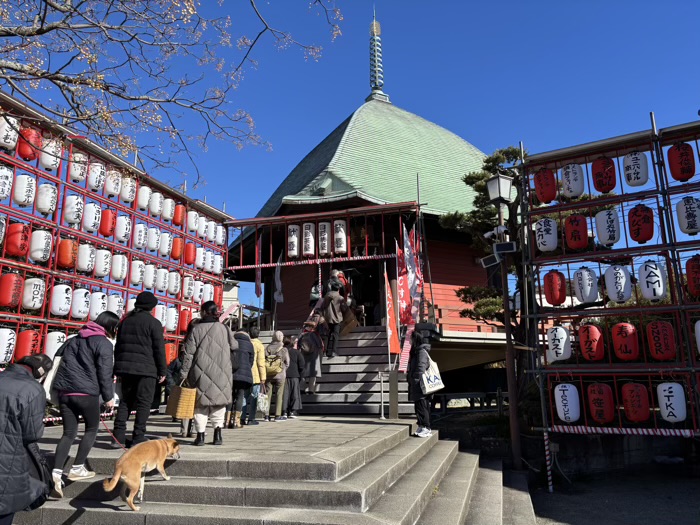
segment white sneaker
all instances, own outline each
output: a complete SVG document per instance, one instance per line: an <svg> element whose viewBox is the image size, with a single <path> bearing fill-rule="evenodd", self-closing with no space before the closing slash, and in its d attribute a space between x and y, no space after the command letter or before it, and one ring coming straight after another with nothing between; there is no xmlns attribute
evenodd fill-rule
<svg viewBox="0 0 700 525"><path fill-rule="evenodd" d="M63 498L63 489L62 472L58 472L54 471L52 474L52 478L54 485L53 490L50 497L59 498Z"/></svg>
<svg viewBox="0 0 700 525"><path fill-rule="evenodd" d="M72 481L76 481L93 478L95 476L95 472L89 470L83 465L76 467L72 467L68 475L68 479Z"/></svg>
<svg viewBox="0 0 700 525"><path fill-rule="evenodd" d="M418 426L412 435L416 437L419 437L420 433L424 430L424 427Z"/></svg>
<svg viewBox="0 0 700 525"><path fill-rule="evenodd" d="M424 438L428 438L432 436L432 433L431 429L427 428L423 428L422 431L417 434L418 437Z"/></svg>

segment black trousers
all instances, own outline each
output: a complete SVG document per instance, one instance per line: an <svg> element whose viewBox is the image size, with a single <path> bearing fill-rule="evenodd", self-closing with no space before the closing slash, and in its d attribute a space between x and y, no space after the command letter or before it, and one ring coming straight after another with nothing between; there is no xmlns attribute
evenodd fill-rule
<svg viewBox="0 0 700 525"><path fill-rule="evenodd" d="M0 516L0 525L12 525L13 520L15 513L11 513L13 514L8 514Z"/></svg>
<svg viewBox="0 0 700 525"><path fill-rule="evenodd" d="M430 413L431 401L430 396L420 399L414 401L414 405L419 427L430 428Z"/></svg>
<svg viewBox="0 0 700 525"><path fill-rule="evenodd" d="M329 358L337 355L337 350L339 338L340 338L341 324L332 324L328 324L329 329L329 333L327 339L326 350L326 354Z"/></svg>
<svg viewBox="0 0 700 525"><path fill-rule="evenodd" d="M63 434L56 449L54 469L63 469L71 447L78 433L79 416L83 416L85 423L85 432L81 441L73 465L83 465L96 439L100 418L100 411L99 396L59 396L59 403L60 412L63 419Z"/></svg>
<svg viewBox="0 0 700 525"><path fill-rule="evenodd" d="M251 388L252 385L248 383L235 380L232 383L232 398L233 400L230 411L242 412L244 397L247 389Z"/></svg>
<svg viewBox="0 0 700 525"><path fill-rule="evenodd" d="M145 440L146 426L154 396L156 384L156 377L151 377L128 375L121 376L122 396L115 420L114 425L114 435L123 445L126 434L126 423L132 410L136 410L133 433L133 443L136 444Z"/></svg>

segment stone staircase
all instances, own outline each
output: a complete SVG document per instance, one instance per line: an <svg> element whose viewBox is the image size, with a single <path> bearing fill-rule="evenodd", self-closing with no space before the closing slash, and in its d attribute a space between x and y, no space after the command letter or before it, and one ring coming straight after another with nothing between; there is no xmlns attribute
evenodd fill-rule
<svg viewBox="0 0 700 525"><path fill-rule="evenodd" d="M121 452L107 448L107 437L101 435L89 458L90 467L98 474L94 479L67 484L62 500L49 502L36 512L18 514L14 523L41 525L178 525L292 525L296 524L451 525L503 524L534 525L534 521L510 521L505 517L506 505L498 468L479 463L478 453L459 452L457 441L438 441L438 434L426 439L410 437L412 424L402 421L379 422L371 419L314 417L282 423L267 423L239 430L224 431L224 445L199 447L183 444L180 459L165 465L171 481L164 481L156 474L147 477L141 512L132 512L119 498L119 488L108 495L102 489L102 479L112 474L114 464ZM156 416L155 432L161 435L176 426L163 416ZM60 433L60 428L48 429L42 448L52 450ZM496 497L484 490L498 489Z"/></svg>

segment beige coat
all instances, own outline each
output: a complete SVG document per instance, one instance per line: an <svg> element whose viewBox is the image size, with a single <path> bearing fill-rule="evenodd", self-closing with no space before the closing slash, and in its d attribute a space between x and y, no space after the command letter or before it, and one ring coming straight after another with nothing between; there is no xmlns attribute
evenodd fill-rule
<svg viewBox="0 0 700 525"><path fill-rule="evenodd" d="M252 368L253 380L253 384L265 383L266 379L266 372L265 351L264 344L259 339L255 338L250 340L253 342L255 356Z"/></svg>

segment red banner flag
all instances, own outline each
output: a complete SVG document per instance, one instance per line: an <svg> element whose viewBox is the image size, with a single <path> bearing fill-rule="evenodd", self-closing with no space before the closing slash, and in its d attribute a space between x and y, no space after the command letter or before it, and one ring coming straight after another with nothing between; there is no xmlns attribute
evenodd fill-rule
<svg viewBox="0 0 700 525"><path fill-rule="evenodd" d="M387 341L390 354L400 354L401 352L400 344L398 334L398 325L396 321L396 312L395 314L393 296L386 271L384 274L385 280L385 289L387 320L386 319Z"/></svg>

